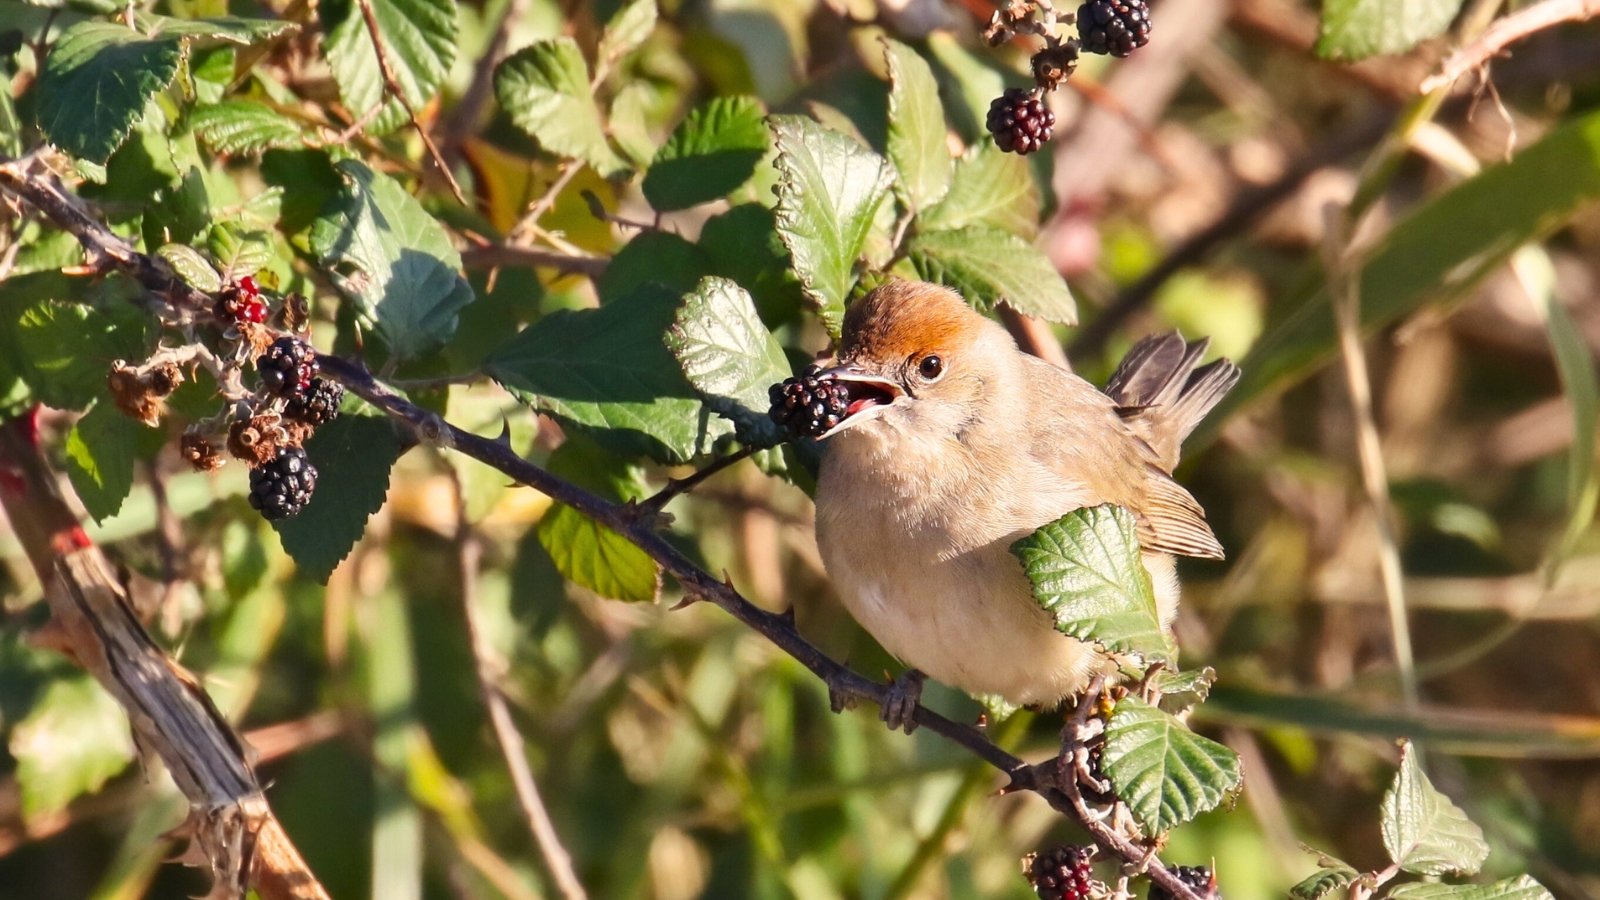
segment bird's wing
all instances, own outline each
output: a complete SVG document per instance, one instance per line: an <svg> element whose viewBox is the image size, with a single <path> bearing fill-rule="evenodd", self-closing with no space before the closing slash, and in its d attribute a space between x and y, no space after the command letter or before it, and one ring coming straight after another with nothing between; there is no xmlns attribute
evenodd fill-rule
<svg viewBox="0 0 1600 900"><path fill-rule="evenodd" d="M1139 539L1141 548L1147 551L1168 553L1199 558L1224 559L1224 550L1206 521L1204 510L1188 491L1155 465L1147 467L1146 488L1144 502L1138 513Z"/></svg>
<svg viewBox="0 0 1600 900"><path fill-rule="evenodd" d="M1144 337L1127 353L1103 390L1113 401L1131 430L1149 444L1167 473L1177 466L1181 443L1239 379L1239 368L1225 358L1197 367L1210 342L1204 338L1189 345L1175 332Z"/></svg>

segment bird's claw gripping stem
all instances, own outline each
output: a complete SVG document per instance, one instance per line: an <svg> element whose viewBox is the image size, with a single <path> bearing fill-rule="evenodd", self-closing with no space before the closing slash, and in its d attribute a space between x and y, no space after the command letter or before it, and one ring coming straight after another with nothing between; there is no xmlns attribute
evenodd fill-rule
<svg viewBox="0 0 1600 900"><path fill-rule="evenodd" d="M891 730L903 730L909 734L916 729L915 713L919 705L923 686L926 676L920 671L914 669L906 671L891 681L886 690L880 710L880 717ZM859 698L875 699L841 679L827 678L830 707L833 712L838 713L855 706Z"/></svg>

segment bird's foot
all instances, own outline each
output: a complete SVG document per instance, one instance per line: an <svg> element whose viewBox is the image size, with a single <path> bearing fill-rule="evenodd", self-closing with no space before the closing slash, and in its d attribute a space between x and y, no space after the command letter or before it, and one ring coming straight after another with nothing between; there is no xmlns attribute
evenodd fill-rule
<svg viewBox="0 0 1600 900"><path fill-rule="evenodd" d="M862 695L857 689L848 683L848 678L841 678L830 675L825 678L831 711L835 713L841 713L848 709L854 708L858 700Z"/></svg>
<svg viewBox="0 0 1600 900"><path fill-rule="evenodd" d="M917 726L914 716L919 704L924 682L926 678L925 674L915 669L909 669L891 681L880 710L880 717L891 730L903 730L908 734L912 733Z"/></svg>

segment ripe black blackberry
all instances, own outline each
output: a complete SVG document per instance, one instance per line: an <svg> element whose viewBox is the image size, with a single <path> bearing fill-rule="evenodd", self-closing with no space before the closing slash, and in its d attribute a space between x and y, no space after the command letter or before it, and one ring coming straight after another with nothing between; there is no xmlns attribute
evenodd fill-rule
<svg viewBox="0 0 1600 900"><path fill-rule="evenodd" d="M1169 869L1177 878L1201 897L1210 900L1221 900L1221 894L1217 890L1214 876L1209 868L1198 866L1180 866ZM1158 885L1153 886L1149 894L1149 900L1173 900L1172 895Z"/></svg>
<svg viewBox="0 0 1600 900"><path fill-rule="evenodd" d="M214 309L216 317L226 323L237 323L246 322L260 324L266 320L267 308L265 302L261 299L259 289L253 277L245 276L239 280L237 284L226 287L219 293Z"/></svg>
<svg viewBox="0 0 1600 900"><path fill-rule="evenodd" d="M799 375L769 387L769 418L795 436L818 437L839 424L845 417L849 401L848 391L845 385L831 378L820 377L821 370L817 365L810 365Z"/></svg>
<svg viewBox="0 0 1600 900"><path fill-rule="evenodd" d="M1073 845L1058 845L1047 852L1033 857L1029 866L1027 877L1041 900L1087 900L1094 884L1091 867L1092 849Z"/></svg>
<svg viewBox="0 0 1600 900"><path fill-rule="evenodd" d="M1034 90L1014 88L1006 91L992 102L986 118L987 128L1001 150L1026 155L1039 149L1050 138L1056 117Z"/></svg>
<svg viewBox="0 0 1600 900"><path fill-rule="evenodd" d="M282 396L293 397L309 389L318 369L315 352L309 344L295 337L281 337L274 341L255 363L263 383L269 391Z"/></svg>
<svg viewBox="0 0 1600 900"><path fill-rule="evenodd" d="M1089 0L1081 5L1077 13L1077 25L1081 49L1086 52L1111 55L1115 57L1127 57L1136 49L1148 43L1151 25L1147 0Z"/></svg>
<svg viewBox="0 0 1600 900"><path fill-rule="evenodd" d="M319 377L314 377L305 391L291 396L285 407L284 413L287 418L315 426L327 424L338 417L345 389L337 382Z"/></svg>
<svg viewBox="0 0 1600 900"><path fill-rule="evenodd" d="M293 517L299 513L310 500L317 481L317 470L308 460L304 450L298 447L283 448L271 461L251 470L249 478L250 483L249 504L266 519L275 520Z"/></svg>

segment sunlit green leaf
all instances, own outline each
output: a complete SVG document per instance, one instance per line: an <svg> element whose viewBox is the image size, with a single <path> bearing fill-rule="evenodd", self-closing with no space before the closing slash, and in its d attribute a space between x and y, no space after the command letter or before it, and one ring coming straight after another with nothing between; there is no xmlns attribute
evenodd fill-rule
<svg viewBox="0 0 1600 900"><path fill-rule="evenodd" d="M665 211L679 210L722 197L748 180L767 150L768 136L762 106L753 97L718 97L690 112L657 153L643 182L642 190L654 209Z"/></svg>
<svg viewBox="0 0 1600 900"><path fill-rule="evenodd" d="M622 169L624 164L609 147L589 83L589 69L575 40L565 36L536 42L505 59L495 71L494 84L497 99L512 121L548 151L585 161L606 176Z"/></svg>
<svg viewBox="0 0 1600 900"><path fill-rule="evenodd" d="M1350 866L1341 864L1336 866L1325 866L1292 887L1289 892L1292 900L1322 900L1338 895L1349 887L1360 876L1359 872Z"/></svg>
<svg viewBox="0 0 1600 900"><path fill-rule="evenodd" d="M419 114L442 84L455 57L457 36L456 5L448 0L369 0L387 63L408 105ZM408 116L398 100L389 96L372 37L357 0L322 0L317 7L326 37L323 46L347 110L360 121L381 104L383 108L365 126L374 133L386 133L406 123Z"/></svg>
<svg viewBox="0 0 1600 900"><path fill-rule="evenodd" d="M1384 843L1392 860L1404 870L1422 875L1475 874L1490 852L1481 829L1458 807L1434 787L1423 770L1414 747L1408 743L1402 746L1401 764L1395 780L1384 798L1382 808L1382 831Z"/></svg>
<svg viewBox="0 0 1600 900"><path fill-rule="evenodd" d="M660 588L660 572L653 559L634 544L568 506L555 503L537 525L538 539L565 578L604 597L639 602L655 600ZM637 499L644 494L636 471L583 439L569 441L551 455L549 470L614 502Z"/></svg>
<svg viewBox="0 0 1600 900"><path fill-rule="evenodd" d="M1003 152L988 138L969 148L955 163L948 192L942 200L918 216L918 226L924 230L952 230L970 226L990 226L1031 240L1037 232L1042 201L1039 189L1025 158L1017 154Z"/></svg>
<svg viewBox="0 0 1600 900"><path fill-rule="evenodd" d="M144 426L125 416L112 403L101 401L74 425L65 442L68 475L86 511L98 522L118 512L132 487L139 431Z"/></svg>
<svg viewBox="0 0 1600 900"><path fill-rule="evenodd" d="M884 38L885 55L890 77L887 153L897 172L897 190L912 210L925 209L940 201L951 187L952 161L947 142L947 127L936 81L926 61L907 45Z"/></svg>
<svg viewBox="0 0 1600 900"><path fill-rule="evenodd" d="M76 674L51 681L27 718L17 723L10 739L10 752L17 762L16 778L21 794L23 816L31 819L63 811L75 797L99 789L106 781L123 770L133 758L134 748L127 718L116 701L89 676Z"/></svg>
<svg viewBox="0 0 1600 900"><path fill-rule="evenodd" d="M629 53L643 43L654 29L658 17L657 0L626 0L606 23L599 43L598 58L609 61L615 61Z"/></svg>
<svg viewBox="0 0 1600 900"><path fill-rule="evenodd" d="M1055 322L1074 324L1077 318L1076 304L1064 280L1044 253L1014 234L981 225L950 231L929 231L916 234L908 244L908 257L922 279L953 287L979 308L990 308L1002 301L1021 312Z"/></svg>
<svg viewBox="0 0 1600 900"><path fill-rule="evenodd" d="M1529 875L1522 876L1485 885L1451 885L1432 883L1410 883L1395 886L1386 896L1392 900L1555 900L1550 891Z"/></svg>
<svg viewBox="0 0 1600 900"><path fill-rule="evenodd" d="M1321 27L1316 48L1317 54L1325 58L1354 60L1376 55L1405 52L1421 41L1442 33L1454 19L1462 4L1462 0L1325 0L1322 7Z"/></svg>
<svg viewBox="0 0 1600 900"><path fill-rule="evenodd" d="M37 122L49 140L69 154L96 163L104 163L127 136L151 97L170 83L177 71L182 53L181 41L176 37L148 38L121 24L101 21L84 21L73 26L63 33L48 55L37 86Z"/></svg>
<svg viewBox="0 0 1600 900"><path fill-rule="evenodd" d="M784 439L783 433L766 414L768 386L788 378L791 372L781 346L762 322L749 294L732 281L720 278L707 278L691 293L687 295L666 340L691 384L700 392L709 408L735 423L740 439L747 444L776 445Z"/></svg>
<svg viewBox="0 0 1600 900"><path fill-rule="evenodd" d="M1100 763L1116 794L1127 806L1146 835L1156 836L1217 807L1240 787L1242 774L1238 756L1225 746L1195 734L1173 716L1130 695L1118 701L1108 724Z"/></svg>
<svg viewBox="0 0 1600 900"><path fill-rule="evenodd" d="M301 128L291 120L263 103L250 100L231 100L211 105L197 107L191 115L191 123L202 140L216 152L227 154L254 153L274 148L300 146L303 137Z"/></svg>

